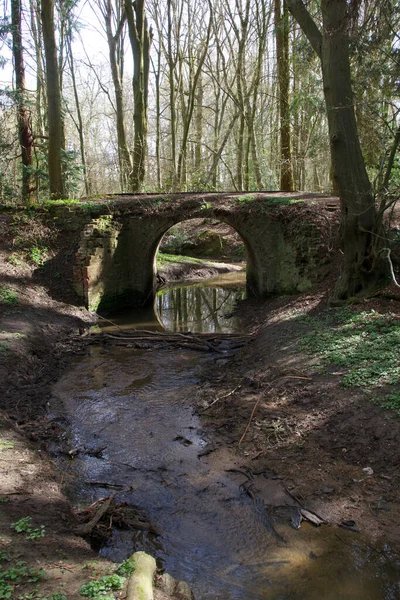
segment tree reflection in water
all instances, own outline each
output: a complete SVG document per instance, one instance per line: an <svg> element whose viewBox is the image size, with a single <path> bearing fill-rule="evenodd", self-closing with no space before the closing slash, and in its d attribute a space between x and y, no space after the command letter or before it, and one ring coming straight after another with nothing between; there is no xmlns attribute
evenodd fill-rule
<svg viewBox="0 0 400 600"><path fill-rule="evenodd" d="M199 333L218 332L232 332L238 329L236 321L231 315L237 302L245 297L245 290L241 288L208 287L192 285L185 287L178 287L158 292L156 304L160 321L167 330L178 331L190 331Z"/></svg>

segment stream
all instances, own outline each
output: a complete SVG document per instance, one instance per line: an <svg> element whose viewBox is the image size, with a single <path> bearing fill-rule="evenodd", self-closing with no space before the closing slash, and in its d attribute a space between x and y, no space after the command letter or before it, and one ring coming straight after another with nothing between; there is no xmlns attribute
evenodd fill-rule
<svg viewBox="0 0 400 600"><path fill-rule="evenodd" d="M298 531L290 527L290 510L278 481L269 479L266 473L258 473L257 482L271 495L271 507L284 506L281 510L271 508L268 514L244 490L245 474L241 474L239 461L226 449L223 462L215 461L207 450L213 442L195 410L199 379L216 357L210 354L167 348L150 349L92 346L89 355L78 358L54 387L55 406L62 406L59 416L54 408L52 417L63 416L68 422L66 442L70 448L87 448L91 453L78 453L73 461L62 454L58 459L59 468L64 472L69 494L75 505L86 505L111 493L101 482L119 485L116 501L139 507L161 534L157 535L144 531L133 532L114 529L112 537L100 550L100 554L118 563L137 550L145 550L156 558L157 564L176 578L187 581L198 600L286 600L395 599L400 597L399 560L389 547L377 547L358 534L326 525L318 528L304 522ZM158 294L153 311L123 313L114 324L106 322L106 329L120 328L202 332L241 332L241 323L231 315L236 301L244 296L244 277L235 273L200 286L175 286Z"/></svg>

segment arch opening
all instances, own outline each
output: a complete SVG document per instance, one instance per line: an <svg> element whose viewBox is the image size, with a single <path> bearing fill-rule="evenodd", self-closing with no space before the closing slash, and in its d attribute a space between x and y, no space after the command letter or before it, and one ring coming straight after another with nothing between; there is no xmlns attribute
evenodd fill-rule
<svg viewBox="0 0 400 600"><path fill-rule="evenodd" d="M247 250L245 242L234 228L218 219L208 218L194 218L179 222L165 232L159 242L154 261L154 271L156 292L154 308L159 320L168 329L177 331L208 332L224 332L236 330L239 326L232 314L238 300L245 298Z"/></svg>

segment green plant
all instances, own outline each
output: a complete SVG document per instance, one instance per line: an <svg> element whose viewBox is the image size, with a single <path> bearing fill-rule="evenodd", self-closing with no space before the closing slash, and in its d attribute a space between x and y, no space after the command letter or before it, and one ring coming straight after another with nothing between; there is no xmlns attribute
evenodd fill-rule
<svg viewBox="0 0 400 600"><path fill-rule="evenodd" d="M400 392L395 392L382 397L374 397L373 402L379 405L383 408L393 411L400 417Z"/></svg>
<svg viewBox="0 0 400 600"><path fill-rule="evenodd" d="M32 527L32 518L29 516L22 518L15 522L11 524L11 528L15 530L18 533L26 533L26 539L31 540L36 540L41 538L45 536L45 527L46 526L42 525L36 528Z"/></svg>
<svg viewBox="0 0 400 600"><path fill-rule="evenodd" d="M10 307L15 306L19 304L19 298L17 292L9 288L0 287L0 303Z"/></svg>
<svg viewBox="0 0 400 600"><path fill-rule="evenodd" d="M32 246L34 247L30 248L27 254L27 257L29 261L39 266L43 265L46 260L48 252L48 248L45 246L42 247L38 246Z"/></svg>
<svg viewBox="0 0 400 600"><path fill-rule="evenodd" d="M14 442L4 441L0 440L0 449L10 449L15 447L15 443Z"/></svg>
<svg viewBox="0 0 400 600"><path fill-rule="evenodd" d="M200 209L203 210L208 210L212 208L212 204L208 202L206 202L204 201L201 206Z"/></svg>
<svg viewBox="0 0 400 600"><path fill-rule="evenodd" d="M301 322L308 330L299 342L300 348L309 354L316 355L326 369L329 365L339 367L343 372L342 382L345 387L359 387L370 392L374 389L388 385L400 384L400 366L398 360L400 349L400 321L391 313L381 314L372 310L368 312L356 312L349 308L344 309L331 309L323 313L318 317L302 317ZM396 410L400 409L400 395L396 392L379 401L382 406Z"/></svg>
<svg viewBox="0 0 400 600"><path fill-rule="evenodd" d="M35 583L41 579L44 575L44 571L26 567L26 562L18 561L15 565L4 571L0 572L0 600L6 600L15 598L14 592L17 585L31 583Z"/></svg>
<svg viewBox="0 0 400 600"><path fill-rule="evenodd" d="M101 600L106 600L105 596L106 596L109 591L121 589L125 581L125 577L120 576L116 573L112 573L114 574L104 576L96 580L88 582L88 583L81 586L79 593L84 596L94 599L101 598Z"/></svg>
<svg viewBox="0 0 400 600"><path fill-rule="evenodd" d="M250 195L245 195L236 197L235 200L240 203L248 203L253 201L257 197L253 194L248 194Z"/></svg>
<svg viewBox="0 0 400 600"><path fill-rule="evenodd" d="M135 567L135 561L133 557L130 557L122 562L120 566L118 568L116 572L118 575L126 577L130 576L133 572Z"/></svg>
<svg viewBox="0 0 400 600"><path fill-rule="evenodd" d="M0 342L0 352L7 352L9 350L9 346L8 344L4 342Z"/></svg>
<svg viewBox="0 0 400 600"><path fill-rule="evenodd" d="M11 264L15 266L19 266L25 263L18 253L11 253L8 258L7 261Z"/></svg>

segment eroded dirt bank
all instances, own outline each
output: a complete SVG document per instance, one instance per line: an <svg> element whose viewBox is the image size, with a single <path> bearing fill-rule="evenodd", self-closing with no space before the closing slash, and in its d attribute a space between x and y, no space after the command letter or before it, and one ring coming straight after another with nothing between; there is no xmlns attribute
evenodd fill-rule
<svg viewBox="0 0 400 600"><path fill-rule="evenodd" d="M210 454L210 461L224 460L224 448L234 449L243 470L256 474L266 468L272 479L279 478L294 498L333 524L351 523L355 529L377 539L391 543L400 548L400 518L398 489L400 484L400 419L395 412L376 406L360 388L344 388L341 382L343 373L338 367L322 374L313 358L299 350L298 341L304 333L304 327L298 317L302 315L316 315L326 307L329 289L320 289L316 294L273 300L261 306L246 300L239 309L250 331L254 332L254 342L236 356L222 369L216 369L213 377L205 383L199 397L199 409L206 423L216 430L216 446ZM399 301L372 299L363 303L359 310L391 313L399 318Z"/></svg>

